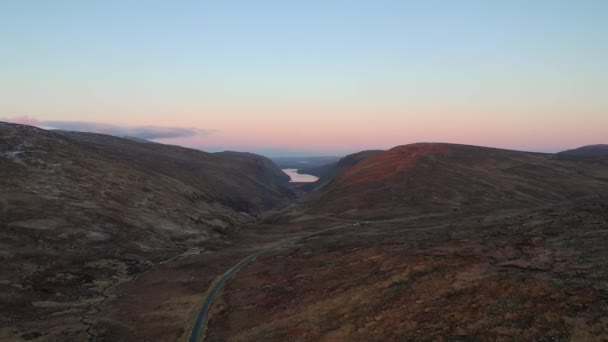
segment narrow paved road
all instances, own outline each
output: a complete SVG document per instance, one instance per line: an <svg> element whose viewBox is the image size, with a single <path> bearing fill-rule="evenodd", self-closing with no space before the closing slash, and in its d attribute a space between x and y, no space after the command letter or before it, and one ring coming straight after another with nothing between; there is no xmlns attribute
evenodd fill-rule
<svg viewBox="0 0 608 342"><path fill-rule="evenodd" d="M246 266L260 256L277 249L309 237L329 231L349 226L357 226L361 223L352 223L350 224L345 224L333 227L307 234L304 234L282 240L266 248L260 250L248 256L228 270L213 283L208 290L205 298L188 338L188 342L198 342L201 337L204 337L208 318L208 314L217 295L223 286L231 276Z"/></svg>

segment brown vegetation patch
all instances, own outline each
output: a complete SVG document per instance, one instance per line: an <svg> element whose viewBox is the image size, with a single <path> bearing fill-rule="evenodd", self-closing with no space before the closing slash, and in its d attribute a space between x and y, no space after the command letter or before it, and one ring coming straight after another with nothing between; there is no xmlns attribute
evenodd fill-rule
<svg viewBox="0 0 608 342"><path fill-rule="evenodd" d="M427 155L439 153L448 153L449 149L445 144L424 143L420 144L416 144L396 147L384 152L379 153L361 162L350 168L345 170L338 175L337 179L345 182L350 185L369 181L373 181L388 177L406 170L410 167L420 158Z"/></svg>

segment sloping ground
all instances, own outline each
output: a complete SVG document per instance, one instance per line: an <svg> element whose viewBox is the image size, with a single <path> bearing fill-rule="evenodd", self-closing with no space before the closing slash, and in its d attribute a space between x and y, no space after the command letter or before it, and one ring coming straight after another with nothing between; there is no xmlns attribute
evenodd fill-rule
<svg viewBox="0 0 608 342"><path fill-rule="evenodd" d="M304 168L298 171L299 173L306 174L311 174L319 177L319 181L312 183L305 185L305 190L309 191L320 188L326 185L337 175L349 168L379 153L384 152L381 150L366 150L346 156L337 161L337 162L320 166L311 168Z"/></svg>
<svg viewBox="0 0 608 342"><path fill-rule="evenodd" d="M67 315L78 321L95 313L95 305L104 300L106 291L113 285L131 278L154 263L183 253L203 249L202 242L234 230L241 224L254 221L256 215L294 197L288 186L288 177L269 160L257 155L232 152L212 154L175 146L145 143L100 134L48 131L29 126L0 123L0 275L1 311L0 327L14 327L7 333L16 338L20 336L19 323L50 315ZM36 336L25 335L21 338L32 338Z"/></svg>
<svg viewBox="0 0 608 342"><path fill-rule="evenodd" d="M243 270L228 283L212 314L205 341L605 341L608 337L608 251L605 246L608 235L608 198L597 197L581 201L520 210L488 212L478 216L461 217L428 215L385 222L374 222L327 233L262 257Z"/></svg>
<svg viewBox="0 0 608 342"><path fill-rule="evenodd" d="M336 167L337 161L333 162L319 166L307 167L305 167L298 169L298 173L303 174L313 175L319 178L319 179L323 178L323 179L328 177L332 174Z"/></svg>
<svg viewBox="0 0 608 342"><path fill-rule="evenodd" d="M336 176L350 169L355 169L355 166L359 164L363 161L371 158L385 151L381 150L366 150L368 151L363 151L346 156L338 161L332 171L321 180L326 183Z"/></svg>
<svg viewBox="0 0 608 342"><path fill-rule="evenodd" d="M331 160L322 164L313 164L297 165L298 173L314 175L320 178L318 185L324 184L340 172L349 167L354 165L359 162L382 151L380 150L368 150L349 155L342 158L336 158L336 160Z"/></svg>
<svg viewBox="0 0 608 342"><path fill-rule="evenodd" d="M557 154L564 155L576 156L597 157L608 157L608 144L599 144L595 145L590 145L584 146L574 149L563 151Z"/></svg>
<svg viewBox="0 0 608 342"><path fill-rule="evenodd" d="M339 173L324 187L311 196L304 205L311 214L337 214L345 217L368 218L388 218L419 214L454 212L468 213L501 208L518 208L578 198L593 194L608 192L608 164L577 158L565 158L551 154L532 153L462 145L434 143L423 143L400 146L374 155Z"/></svg>
<svg viewBox="0 0 608 342"><path fill-rule="evenodd" d="M310 168L318 167L330 164L334 164L341 158L336 156L318 156L316 157L277 157L271 158L273 162L281 168L293 168L297 169Z"/></svg>

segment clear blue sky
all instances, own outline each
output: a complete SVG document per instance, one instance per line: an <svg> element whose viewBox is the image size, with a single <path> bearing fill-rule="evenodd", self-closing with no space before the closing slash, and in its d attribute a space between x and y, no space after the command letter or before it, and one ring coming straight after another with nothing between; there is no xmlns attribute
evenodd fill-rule
<svg viewBox="0 0 608 342"><path fill-rule="evenodd" d="M43 120L87 121L117 124L197 127L217 132L195 140L179 141L187 145L245 149L280 148L303 151L336 152L395 145L417 141L450 141L536 150L548 150L608 140L608 1L232 1L4 1L0 5L0 118L28 116Z"/></svg>

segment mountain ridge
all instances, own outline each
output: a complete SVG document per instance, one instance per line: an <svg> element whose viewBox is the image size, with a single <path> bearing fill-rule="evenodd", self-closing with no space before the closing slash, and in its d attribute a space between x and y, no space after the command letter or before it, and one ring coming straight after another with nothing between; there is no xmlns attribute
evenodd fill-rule
<svg viewBox="0 0 608 342"><path fill-rule="evenodd" d="M31 126L0 122L0 241L3 281L0 288L7 295L1 310L10 314L11 319L26 324L31 317L42 317L58 309L31 304L57 301L81 307L83 302L102 300L109 286L133 278L151 266L186 253L199 253L205 249L208 241L219 240L243 226L256 222L262 213L292 199L295 195L288 185L288 177L266 157L243 153L211 153L175 146L135 141L102 134L45 130Z"/></svg>
<svg viewBox="0 0 608 342"><path fill-rule="evenodd" d="M608 157L608 144L595 144L593 145L586 145L578 148L562 151L557 154L564 155L576 156L599 157Z"/></svg>
<svg viewBox="0 0 608 342"><path fill-rule="evenodd" d="M556 154L516 151L468 145L441 143L419 143L399 146L376 154L340 172L317 192L310 195L304 205L310 213L336 214L362 218L367 215L383 217L446 211L462 211L481 210L485 207L496 206L508 207L539 204L548 201L565 200L608 189L608 168L605 164L565 159Z"/></svg>

